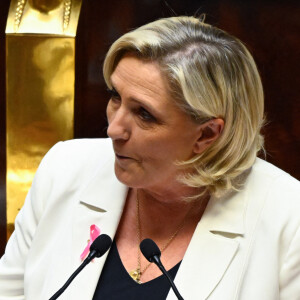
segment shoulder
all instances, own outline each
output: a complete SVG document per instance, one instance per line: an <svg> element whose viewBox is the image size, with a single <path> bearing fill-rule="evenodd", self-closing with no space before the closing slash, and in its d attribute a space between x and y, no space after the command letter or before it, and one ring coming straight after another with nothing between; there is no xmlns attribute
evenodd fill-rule
<svg viewBox="0 0 300 300"><path fill-rule="evenodd" d="M59 171L67 170L72 171L80 170L81 171L94 169L104 164L108 161L113 159L114 155L112 144L110 139L77 139L56 143L48 152L43 159L40 165L39 169L43 169L45 168L50 172L54 171L58 175Z"/></svg>
<svg viewBox="0 0 300 300"><path fill-rule="evenodd" d="M105 158L113 155L112 143L110 139L102 139L77 139L60 142L53 146L46 155L46 157L50 157L56 159L63 159L68 158L68 160L77 159L85 160L88 159L105 159Z"/></svg>
<svg viewBox="0 0 300 300"><path fill-rule="evenodd" d="M255 163L252 168L249 177L249 182L252 186L256 186L263 190L267 190L274 196L280 196L283 194L287 196L295 196L296 201L300 203L300 182L289 174L275 166L261 159L257 158Z"/></svg>
<svg viewBox="0 0 300 300"><path fill-rule="evenodd" d="M114 154L111 141L110 139L77 139L58 143L50 149L42 160L34 178L32 188L33 192L41 194L64 194L73 192L82 189L101 169L105 168L113 170L114 162Z"/></svg>
<svg viewBox="0 0 300 300"><path fill-rule="evenodd" d="M257 159L248 177L245 190L249 201L249 209L251 212L251 207L257 207L255 211L259 217L259 228L266 230L265 238L270 238L272 237L278 239L278 244L287 252L288 247L295 236L300 227L300 182L284 171L269 163L260 159Z"/></svg>
<svg viewBox="0 0 300 300"><path fill-rule="evenodd" d="M300 182L287 173L273 165L258 158L251 171L249 183L250 183L248 195L251 195L250 200L257 203L261 201L261 208L257 225L257 239L264 248L264 252L269 251L270 257L274 257L275 252L277 255L274 264L278 263L278 268L280 272L279 280L280 292L284 299L289 299L294 297L299 291L300 269L300 213ZM254 193L255 187L258 187Z"/></svg>
<svg viewBox="0 0 300 300"><path fill-rule="evenodd" d="M294 235L300 227L300 182L287 173L273 165L261 159L257 159L251 170L246 182L244 191L248 201L247 215L254 220L258 218L260 227L266 229L269 237L276 236L280 239L287 239L283 244L287 245Z"/></svg>
<svg viewBox="0 0 300 300"><path fill-rule="evenodd" d="M77 139L58 143L51 148L42 160L34 177L32 185L27 198L25 202L34 210L36 218L40 219L43 214L52 207L54 211L58 211L60 207L64 207L78 202L79 196L86 187L100 171L110 170L104 174L114 174L114 154L111 141L110 139Z"/></svg>

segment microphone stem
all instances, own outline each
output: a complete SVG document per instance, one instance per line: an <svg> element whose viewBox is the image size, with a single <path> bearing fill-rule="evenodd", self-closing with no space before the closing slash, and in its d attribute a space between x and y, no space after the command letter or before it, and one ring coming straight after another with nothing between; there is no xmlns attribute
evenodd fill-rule
<svg viewBox="0 0 300 300"><path fill-rule="evenodd" d="M181 296L168 272L165 269L161 262L159 257L155 255L154 257L153 255L153 261L159 268L162 272L167 278L168 279L171 286L175 294L179 300L184 300L182 296Z"/></svg>
<svg viewBox="0 0 300 300"><path fill-rule="evenodd" d="M89 255L83 262L75 271L69 278L65 284L48 300L54 300L58 298L66 289L71 283L74 279L82 270L86 265L90 263L90 262L94 257L96 255Z"/></svg>

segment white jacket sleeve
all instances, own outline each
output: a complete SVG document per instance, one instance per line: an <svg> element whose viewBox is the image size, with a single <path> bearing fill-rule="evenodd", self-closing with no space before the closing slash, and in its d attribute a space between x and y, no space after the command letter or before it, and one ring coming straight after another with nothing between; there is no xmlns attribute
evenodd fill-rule
<svg viewBox="0 0 300 300"><path fill-rule="evenodd" d="M26 259L40 218L43 210L43 203L46 198L47 191L45 183L49 180L47 173L47 165L54 150L50 150L41 163L36 174L31 188L26 198L25 203L15 221L15 230L8 242L6 248L5 253L0 261L0 300L17 299L25 299L24 294L24 272L26 263ZM43 185L43 190L40 189ZM53 149L58 147L55 146Z"/></svg>
<svg viewBox="0 0 300 300"><path fill-rule="evenodd" d="M280 284L280 300L300 300L300 227L299 227L290 245L283 265L281 269L280 276L281 279Z"/></svg>

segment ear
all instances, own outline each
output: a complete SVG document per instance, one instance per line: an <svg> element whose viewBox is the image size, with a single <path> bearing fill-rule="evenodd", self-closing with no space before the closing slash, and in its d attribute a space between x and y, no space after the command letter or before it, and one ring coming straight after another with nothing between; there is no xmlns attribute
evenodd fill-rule
<svg viewBox="0 0 300 300"><path fill-rule="evenodd" d="M200 125L199 126L199 133L198 138L195 144L194 145L194 153L198 153L197 154L201 153L216 140L217 140L221 133L222 133L224 126L224 120L220 118L216 118L208 121L207 122Z"/></svg>

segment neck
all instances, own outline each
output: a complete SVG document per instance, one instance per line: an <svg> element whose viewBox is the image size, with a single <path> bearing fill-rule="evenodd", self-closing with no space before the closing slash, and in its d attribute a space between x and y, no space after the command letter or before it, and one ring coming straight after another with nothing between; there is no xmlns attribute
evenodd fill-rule
<svg viewBox="0 0 300 300"><path fill-rule="evenodd" d="M178 195L171 197L171 193L159 194L148 191L148 190L141 189L139 190L134 190L133 193L134 202L137 196L139 198L140 213L143 235L147 235L153 237L156 235L163 239L171 234L178 225L186 219L187 227L189 223L193 224L198 223L203 213L209 198L206 194L200 199L192 201L184 201L182 195L180 198Z"/></svg>
<svg viewBox="0 0 300 300"><path fill-rule="evenodd" d="M162 187L137 188L139 194L139 198L144 199L148 201L155 202L162 205L166 205L169 207L177 207L177 206L181 209L187 205L193 202L201 201L201 199L207 197L207 194L204 195L195 199L195 201L191 200L188 200L189 197L193 197L198 194L201 194L202 190L201 188L197 188L189 187L184 185L179 182L175 182L177 183L167 188L166 187L160 188Z"/></svg>

